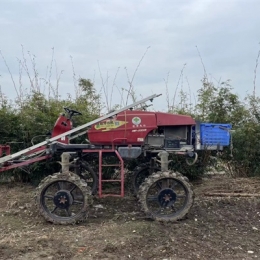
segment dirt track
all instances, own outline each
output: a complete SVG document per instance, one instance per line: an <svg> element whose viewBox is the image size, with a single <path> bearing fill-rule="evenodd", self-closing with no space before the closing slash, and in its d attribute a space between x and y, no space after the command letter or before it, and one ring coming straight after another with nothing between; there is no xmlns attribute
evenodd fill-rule
<svg viewBox="0 0 260 260"><path fill-rule="evenodd" d="M196 198L195 203L187 219L174 224L163 224L147 220L139 209L138 204L134 198L128 197L121 199L108 198L94 201L94 205L101 205L106 208L93 208L86 223L74 226L58 226L47 223L42 217L38 216L33 204L33 187L22 185L0 185L0 259L111 259L156 259L160 260L191 259L260 259L260 197L248 198L232 198L208 197L204 196L205 192L221 191L243 193L260 193L260 179L229 179L224 176L207 179L199 183L194 183Z"/></svg>

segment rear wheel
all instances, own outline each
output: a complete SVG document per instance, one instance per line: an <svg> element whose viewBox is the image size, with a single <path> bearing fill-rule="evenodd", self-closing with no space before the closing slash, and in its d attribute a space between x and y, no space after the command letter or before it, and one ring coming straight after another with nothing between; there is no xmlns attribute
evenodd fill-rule
<svg viewBox="0 0 260 260"><path fill-rule="evenodd" d="M85 162L81 162L80 171L79 175L88 185L91 189L93 195L97 193L98 177L95 171Z"/></svg>
<svg viewBox="0 0 260 260"><path fill-rule="evenodd" d="M194 200L194 193L191 186L188 181L187 177L182 176L180 173L167 171L165 172L158 172L153 174L146 179L140 186L138 194L139 202L141 203L142 209L147 215L149 217L155 220L167 222L173 222L181 219L185 217L188 213L193 204Z"/></svg>
<svg viewBox="0 0 260 260"><path fill-rule="evenodd" d="M79 167L78 176L84 180L91 189L93 195L95 195L97 193L98 177L96 173L93 169L88 163L84 161L80 161L78 166L76 167ZM71 165L70 167L70 171L75 173L76 174L77 174L77 170L75 170L75 167L77 166Z"/></svg>
<svg viewBox="0 0 260 260"><path fill-rule="evenodd" d="M85 220L87 217L87 212L89 208L92 203L92 199L91 190L83 180L81 180L79 176L71 172L61 173L60 172L52 175L47 176L39 185L36 190L36 203L40 213L46 220L55 224L74 224L81 221Z"/></svg>

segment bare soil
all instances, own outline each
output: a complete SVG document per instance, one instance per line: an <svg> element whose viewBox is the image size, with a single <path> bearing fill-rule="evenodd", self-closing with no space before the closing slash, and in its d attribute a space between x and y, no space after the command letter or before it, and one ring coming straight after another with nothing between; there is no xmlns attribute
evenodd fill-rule
<svg viewBox="0 0 260 260"><path fill-rule="evenodd" d="M29 185L13 184L0 185L0 259L110 259L150 259L162 260L189 259L260 259L260 197L208 197L203 194L209 192L260 193L260 178L243 178L233 179L223 175L209 177L193 184L196 195L195 203L190 212L187 219L174 223L168 223L164 224L148 220L141 211L135 198L128 196L122 199L116 198L95 199L94 206L90 211L87 222L72 226L59 226L48 223L37 213L33 198L35 188Z"/></svg>

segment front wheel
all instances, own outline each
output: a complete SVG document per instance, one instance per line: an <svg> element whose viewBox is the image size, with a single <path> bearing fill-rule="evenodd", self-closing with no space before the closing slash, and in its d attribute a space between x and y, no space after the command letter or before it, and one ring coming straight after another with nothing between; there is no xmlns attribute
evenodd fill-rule
<svg viewBox="0 0 260 260"><path fill-rule="evenodd" d="M155 173L150 176L140 185L138 195L143 211L147 214L147 216L155 220L167 222L173 222L184 218L188 213L193 204L194 200L194 193L190 184L189 183L187 178L183 176L180 173L167 171L165 172L159 172Z"/></svg>

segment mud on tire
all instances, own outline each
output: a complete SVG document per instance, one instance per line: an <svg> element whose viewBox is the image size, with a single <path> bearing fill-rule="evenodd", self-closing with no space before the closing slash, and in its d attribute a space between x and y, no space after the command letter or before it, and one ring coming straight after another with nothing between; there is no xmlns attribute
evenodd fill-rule
<svg viewBox="0 0 260 260"><path fill-rule="evenodd" d="M142 209L146 214L150 218L154 220L166 222L174 222L183 219L188 213L193 204L195 195L192 189L192 185L188 182L188 178L177 172L172 172L168 171L164 172L158 171L160 172L154 173L145 180L140 186L138 194L139 201ZM180 208L176 210L177 202L183 198L183 203ZM161 214L163 209L168 209L174 211L164 215ZM177 184L184 192L177 192Z"/></svg>
<svg viewBox="0 0 260 260"><path fill-rule="evenodd" d="M88 210L93 201L91 188L87 184L84 180L80 179L80 177L72 172L68 172L64 173L58 172L43 179L36 189L35 198L36 205L38 209L40 214L48 221L54 224L58 224L62 225L67 224L75 224L86 219ZM53 210L65 210L67 215L68 216L60 216L53 212ZM76 212L72 212L68 207L79 204L81 208ZM54 191L48 195L47 193L48 189L53 187ZM51 205L50 208L47 207L45 199L49 201ZM57 207L57 204L61 203L63 198L63 205ZM60 187L61 183L63 186L66 182L67 187ZM80 196L81 200L77 200Z"/></svg>
<svg viewBox="0 0 260 260"><path fill-rule="evenodd" d="M144 181L147 177L151 175L150 170L151 169L150 162L146 163L144 163L134 168L132 175L131 184L131 190L134 196L136 196L138 195L138 191L140 186ZM155 167L154 169L155 171L159 171L160 169L160 167Z"/></svg>

